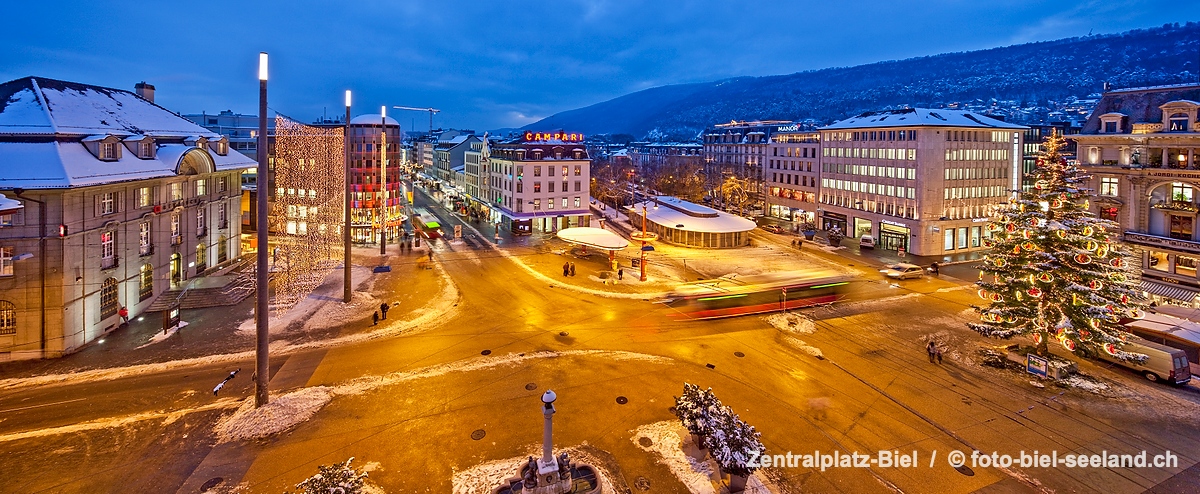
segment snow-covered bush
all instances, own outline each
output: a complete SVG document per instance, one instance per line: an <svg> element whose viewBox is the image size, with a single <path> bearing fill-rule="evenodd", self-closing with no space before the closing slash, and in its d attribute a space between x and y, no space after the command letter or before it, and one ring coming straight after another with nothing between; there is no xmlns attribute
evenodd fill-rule
<svg viewBox="0 0 1200 494"><path fill-rule="evenodd" d="M708 435L712 432L713 413L718 412L723 406L713 393L711 388L702 391L696 384L685 383L683 395L675 398L675 413L685 428L692 434L703 437Z"/></svg>
<svg viewBox="0 0 1200 494"><path fill-rule="evenodd" d="M364 481L369 475L365 472L360 472L350 465L354 458L352 457L342 463L327 465L320 465L318 473L296 485L297 494L359 494L363 493Z"/></svg>
<svg viewBox="0 0 1200 494"><path fill-rule="evenodd" d="M753 427L743 421L728 407L722 407L719 413L713 415L713 430L705 439L711 455L718 464L723 472L748 478L758 467L746 465L752 459L765 453L765 447L759 439L761 434Z"/></svg>

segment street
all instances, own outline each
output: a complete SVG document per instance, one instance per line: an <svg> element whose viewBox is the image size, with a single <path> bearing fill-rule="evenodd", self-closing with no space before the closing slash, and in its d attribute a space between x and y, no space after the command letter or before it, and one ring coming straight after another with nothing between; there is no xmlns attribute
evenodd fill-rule
<svg viewBox="0 0 1200 494"><path fill-rule="evenodd" d="M199 486L242 492L281 492L316 472L316 467L354 457L356 465L370 465L370 482L388 492L473 492L453 484L455 474L490 461L531 455L542 438L538 396L548 389L556 391L555 447L587 446L611 456L614 482L636 492L683 492L687 488L667 464L638 445L635 428L675 419L670 409L686 381L707 387L761 433L769 454L917 452L918 465L908 468L839 468L769 467L755 473L777 492L1181 492L1197 490L1200 434L1193 411L1200 398L1195 384L1176 388L1145 382L1133 373L1082 360L1080 370L1108 385L1107 391L1031 385L1032 376L982 365L979 350L1009 343L984 339L965 327L978 300L966 267L941 276L894 282L884 280L871 260L809 246L795 253L787 236L755 230L753 248L786 261L838 267L857 276L850 297L841 303L798 310L798 317L812 321L813 332L780 330L758 316L680 323L651 298L674 284L664 273L678 273L680 280L713 275L714 262L698 259L676 267L667 248L655 260L657 284L635 287L630 267L621 286L602 285L594 273L608 269L602 256L576 257L561 241L535 236L514 239L504 232L499 248L492 241L495 225L470 223L436 205L422 191L417 204L433 213L449 235L462 223L464 242L434 242L434 270L418 270L412 258L392 257L393 272L375 275L384 294L405 292L403 309L388 315L390 320L426 317L421 324L391 334L324 345L309 336L290 340L312 343L272 357L272 391L279 394L300 387L329 387L333 399L291 431L262 440L218 444L212 425L253 396L251 342L238 353L226 348L185 365L144 363L88 373L78 368L36 379L31 367L5 366L0 389L0 469L10 476L5 492L200 492ZM1024 452L1157 454L1168 450L1179 457L1173 468L952 468L944 459L954 450L1015 455ZM948 348L944 364L929 363L923 350L930 337ZM565 259L580 266L580 276L563 278L556 271ZM215 397L211 388L239 366L243 370ZM734 250L722 263L744 265ZM422 294L405 290L421 277ZM335 331L330 337L367 330ZM613 297L591 293L611 289Z"/></svg>

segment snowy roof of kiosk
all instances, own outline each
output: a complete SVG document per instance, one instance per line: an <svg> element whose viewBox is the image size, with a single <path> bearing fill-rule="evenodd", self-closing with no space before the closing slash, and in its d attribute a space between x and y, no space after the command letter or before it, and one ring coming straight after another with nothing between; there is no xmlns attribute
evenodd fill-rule
<svg viewBox="0 0 1200 494"><path fill-rule="evenodd" d="M756 226L755 221L669 196L661 196L629 206L639 213L644 204L647 214L647 220L668 228L686 231L709 233L724 233L743 232L753 230ZM655 208L656 204L661 207Z"/></svg>
<svg viewBox="0 0 1200 494"><path fill-rule="evenodd" d="M984 115L962 110L917 108L907 108L903 109L866 112L821 128L819 130L833 130L867 128L929 126L946 127L990 128L1009 129L1024 129L1028 127L1003 121Z"/></svg>
<svg viewBox="0 0 1200 494"><path fill-rule="evenodd" d="M577 244L604 250L621 250L625 248L629 245L629 241L614 233L604 229L591 227L573 227L560 230L557 235L557 237L569 243Z"/></svg>
<svg viewBox="0 0 1200 494"><path fill-rule="evenodd" d="M1146 313L1142 319L1129 322L1128 326L1171 335L1195 343L1200 343L1200 325L1190 320L1164 314ZM1157 311L1167 306L1161 306L1153 309ZM1189 309L1179 308L1185 311Z"/></svg>
<svg viewBox="0 0 1200 494"><path fill-rule="evenodd" d="M382 119L380 114L364 114L352 118L350 122L351 125L379 125ZM395 126L399 127L399 122L390 117L386 117L386 126Z"/></svg>

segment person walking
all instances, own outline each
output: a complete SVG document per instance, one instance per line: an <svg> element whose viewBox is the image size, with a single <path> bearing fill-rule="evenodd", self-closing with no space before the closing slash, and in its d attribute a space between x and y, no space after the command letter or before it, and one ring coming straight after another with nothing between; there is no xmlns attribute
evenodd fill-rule
<svg viewBox="0 0 1200 494"><path fill-rule="evenodd" d="M385 302L380 304L380 311L382 314L382 319L385 320L387 319L387 313L390 307L388 303Z"/></svg>
<svg viewBox="0 0 1200 494"><path fill-rule="evenodd" d="M570 263L568 262L564 262L563 269L563 275L564 277L569 276L570 270Z"/></svg>
<svg viewBox="0 0 1200 494"><path fill-rule="evenodd" d="M939 265L937 261L931 263L930 267L933 275L938 276L939 274Z"/></svg>
<svg viewBox="0 0 1200 494"><path fill-rule="evenodd" d="M373 314L373 326L377 325L379 320L379 313L380 312L376 311Z"/></svg>
<svg viewBox="0 0 1200 494"><path fill-rule="evenodd" d="M797 240L795 239L794 238L791 242L791 246L794 248L798 247L797 246Z"/></svg>
<svg viewBox="0 0 1200 494"><path fill-rule="evenodd" d="M576 274L575 264L574 263L570 263L570 269L569 267L570 275L571 276L575 276Z"/></svg>
<svg viewBox="0 0 1200 494"><path fill-rule="evenodd" d="M937 346L935 350L936 360L937 360L937 364L942 364L943 358L943 351L941 347Z"/></svg>
<svg viewBox="0 0 1200 494"><path fill-rule="evenodd" d="M797 242L796 247L798 250L802 250L803 242L805 242L801 239L797 239Z"/></svg>
<svg viewBox="0 0 1200 494"><path fill-rule="evenodd" d="M618 280L623 280L623 269L618 268Z"/></svg>
<svg viewBox="0 0 1200 494"><path fill-rule="evenodd" d="M118 313L122 320L126 326L129 322L129 314L128 310L124 305L119 309Z"/></svg>
<svg viewBox="0 0 1200 494"><path fill-rule="evenodd" d="M934 363L935 361L936 344L932 339L927 344L926 349L928 357L930 363Z"/></svg>

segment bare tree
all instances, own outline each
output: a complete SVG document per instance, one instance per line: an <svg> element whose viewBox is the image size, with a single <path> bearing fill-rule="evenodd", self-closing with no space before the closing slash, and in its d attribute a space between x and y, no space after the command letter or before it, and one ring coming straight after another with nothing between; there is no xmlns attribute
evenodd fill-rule
<svg viewBox="0 0 1200 494"><path fill-rule="evenodd" d="M746 206L750 205L754 199L751 192L752 181L736 176L728 176L722 184L720 190L723 201L728 206L737 208L740 214L744 215Z"/></svg>

